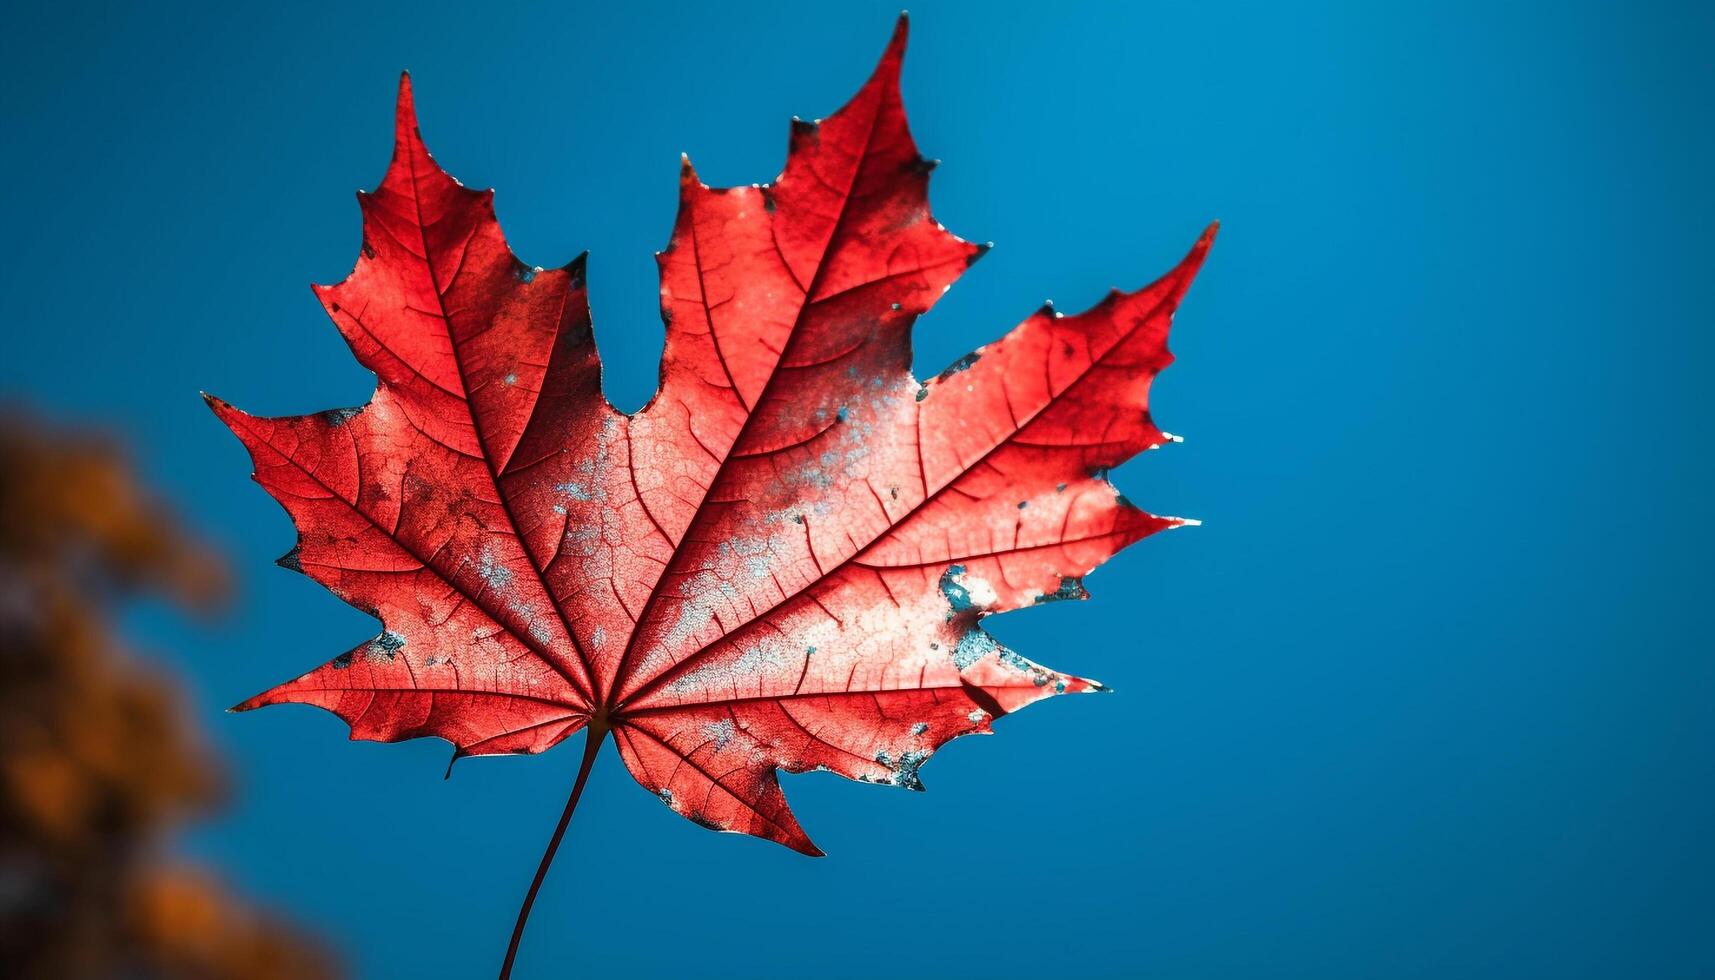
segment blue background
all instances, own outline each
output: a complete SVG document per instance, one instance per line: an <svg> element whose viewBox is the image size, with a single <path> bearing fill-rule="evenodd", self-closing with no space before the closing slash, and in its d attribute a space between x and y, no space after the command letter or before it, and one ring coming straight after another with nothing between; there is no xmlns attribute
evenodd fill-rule
<svg viewBox="0 0 1715 980"><path fill-rule="evenodd" d="M1027 655L1116 685L1119 696L1049 702L938 755L919 795L807 775L786 781L796 809L830 859L698 830L637 789L610 753L603 758L531 924L519 976L867 976L1690 977L1715 975L1715 724L1711 718L1709 397L1715 15L1698 5L1454 4L1215 8L1200 4L992 5L918 3L904 89L920 145L945 161L931 190L937 217L965 236L999 244L917 328L921 374L1005 330L1049 296L1069 310L1164 271L1212 217L1225 229L1175 328L1179 361L1156 387L1157 418L1188 441L1128 464L1115 478L1142 506L1207 522L1139 545L1091 578L1094 600L1027 610L989 624ZM225 716L220 708L349 647L374 627L307 579L273 569L292 531L196 393L204 387L262 414L363 403L371 386L305 287L345 275L359 244L354 188L376 182L387 162L396 71L414 70L423 131L442 164L471 186L492 186L513 248L530 263L559 264L588 247L598 334L615 402L632 409L650 393L661 336L651 252L667 240L681 149L713 184L762 181L779 171L789 115L826 115L864 79L891 30L892 5L739 5L722 11L565 2L483 11L477 5L13 6L2 44L5 396L120 430L150 478L232 557L244 588L235 614L209 631L148 609L132 617L141 640L189 675L209 735L229 756L240 793L234 810L183 845L334 939L362 977L488 975L577 763L576 744L540 758L465 762L446 783L442 743L348 744L338 720L307 708Z"/></svg>

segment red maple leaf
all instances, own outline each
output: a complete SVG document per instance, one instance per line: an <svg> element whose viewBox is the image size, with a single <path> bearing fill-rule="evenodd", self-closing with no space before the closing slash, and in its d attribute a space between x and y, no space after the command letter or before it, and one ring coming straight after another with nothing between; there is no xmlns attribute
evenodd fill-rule
<svg viewBox="0 0 1715 980"><path fill-rule="evenodd" d="M1168 324L1212 240L1213 225L1172 272L1136 293L1113 292L1086 313L1064 316L1048 306L926 383L911 376L910 326L986 248L954 237L928 213L928 171L909 132L897 85L907 29L903 19L873 76L842 110L817 123L794 121L785 171L771 184L711 189L684 163L676 227L659 261L666 336L659 393L636 415L621 414L603 396L581 257L560 270L531 269L509 252L487 193L466 189L437 167L419 138L408 77L401 81L394 157L379 190L361 196L365 245L352 275L316 294L378 386L366 407L266 420L209 399L252 454L258 480L293 516L300 542L284 560L383 622L380 636L237 707L300 701L336 712L360 739L446 738L463 755L542 752L583 728L590 733L574 792L529 894L533 898L601 744L610 734L634 778L689 820L819 854L787 806L776 773L823 769L864 781L919 788L918 768L937 747L1041 698L1102 687L1028 662L981 629L983 616L1083 593L1080 578L1130 542L1185 522L1137 510L1105 480L1107 469L1168 439L1146 411L1149 383L1168 362Z"/></svg>

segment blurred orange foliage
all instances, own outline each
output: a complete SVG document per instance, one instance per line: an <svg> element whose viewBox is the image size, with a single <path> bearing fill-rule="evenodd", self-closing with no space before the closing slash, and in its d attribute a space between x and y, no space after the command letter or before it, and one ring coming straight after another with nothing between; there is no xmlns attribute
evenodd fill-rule
<svg viewBox="0 0 1715 980"><path fill-rule="evenodd" d="M233 896L210 872L176 863L162 852L174 827L218 807L223 789L218 762L191 726L172 678L129 657L113 629L112 614L126 599L153 594L199 614L217 610L226 596L227 576L217 557L185 534L164 507L141 488L115 445L90 435L56 430L17 413L0 420L0 965L0 974L21 980L124 978L219 980L315 978L335 976L332 958L320 944Z"/></svg>

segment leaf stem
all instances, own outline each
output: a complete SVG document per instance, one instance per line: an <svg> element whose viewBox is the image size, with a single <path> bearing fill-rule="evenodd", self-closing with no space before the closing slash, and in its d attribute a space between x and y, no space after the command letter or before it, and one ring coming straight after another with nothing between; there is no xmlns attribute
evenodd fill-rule
<svg viewBox="0 0 1715 980"><path fill-rule="evenodd" d="M499 980L509 980L520 943L531 909L572 817L607 732L606 724L592 724L587 730L584 754L570 795L521 905L499 976Z"/></svg>

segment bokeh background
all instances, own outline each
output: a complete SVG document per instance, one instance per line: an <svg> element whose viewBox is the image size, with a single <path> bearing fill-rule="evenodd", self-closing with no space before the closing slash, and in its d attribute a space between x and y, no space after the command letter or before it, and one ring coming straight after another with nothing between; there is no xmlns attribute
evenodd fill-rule
<svg viewBox="0 0 1715 980"><path fill-rule="evenodd" d="M1115 479L1142 506L1207 522L1142 543L1091 577L1092 602L1048 605L989 622L1006 642L1038 660L1113 683L1118 697L1052 701L937 755L919 795L803 775L786 789L827 860L695 828L637 789L611 754L602 759L537 909L518 966L522 976L1701 977L1715 975L1715 821L1708 364L1714 351L1714 12L1702 4L982 4L916 2L904 90L920 146L945 160L931 187L936 216L965 237L999 243L917 327L919 373L930 373L1052 299L1069 310L1164 271L1212 217L1224 232L1175 326L1176 363L1155 387L1156 417L1187 440L1125 466ZM211 627L150 604L126 606L117 626L187 685L188 720L225 759L233 804L175 847L331 945L359 978L489 974L578 762L575 744L541 758L464 761L446 782L443 743L349 744L338 720L305 707L224 716L229 705L370 636L373 622L270 561L291 545L290 522L247 477L247 458L196 397L203 387L260 414L362 404L371 386L307 291L348 272L360 241L353 189L378 181L387 161L396 72L413 70L424 136L442 164L471 186L494 186L511 245L527 262L558 265L587 247L598 336L613 400L633 409L651 392L661 336L651 252L667 240L680 150L715 184L768 180L783 161L788 116L830 113L868 74L898 9L890 4L418 4L14 4L0 42L4 398L124 441L144 478L236 571L233 609Z"/></svg>

